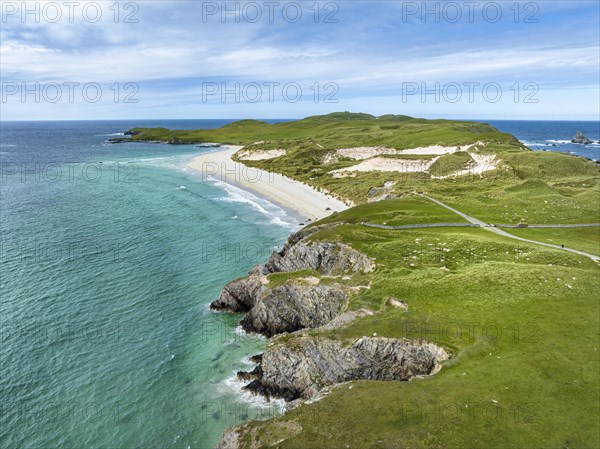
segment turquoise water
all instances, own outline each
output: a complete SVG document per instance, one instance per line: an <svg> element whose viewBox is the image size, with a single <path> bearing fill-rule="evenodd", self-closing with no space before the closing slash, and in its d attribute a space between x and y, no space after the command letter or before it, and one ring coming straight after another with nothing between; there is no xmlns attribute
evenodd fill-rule
<svg viewBox="0 0 600 449"><path fill-rule="evenodd" d="M254 264L265 260L272 248L281 244L298 223L277 207L234 188L215 185L186 170L187 161L201 150L192 146L179 147L145 144L105 145L106 134L122 131L126 125L99 122L83 124L2 124L1 158L3 173L0 194L1 263L0 338L0 447L39 448L213 448L223 429L246 419L267 418L278 413L278 404L266 404L240 395L239 384L231 381L235 371L249 368L246 357L262 351L264 340L243 335L235 329L240 317L209 312L208 305L225 283L246 273Z"/></svg>

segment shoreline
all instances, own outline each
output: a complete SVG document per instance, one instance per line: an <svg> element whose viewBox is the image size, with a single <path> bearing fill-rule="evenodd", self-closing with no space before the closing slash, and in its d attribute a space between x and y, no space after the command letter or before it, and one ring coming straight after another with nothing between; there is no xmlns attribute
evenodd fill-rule
<svg viewBox="0 0 600 449"><path fill-rule="evenodd" d="M330 215L334 212L339 212L348 209L350 206L332 196L318 191L314 188L304 183L291 179L279 174L247 166L232 159L232 155L244 147L227 145L216 151L198 154L188 163L188 167L202 174L203 180L209 177L215 178L219 181L233 185L269 200L289 212L301 222L310 221L317 221Z"/></svg>

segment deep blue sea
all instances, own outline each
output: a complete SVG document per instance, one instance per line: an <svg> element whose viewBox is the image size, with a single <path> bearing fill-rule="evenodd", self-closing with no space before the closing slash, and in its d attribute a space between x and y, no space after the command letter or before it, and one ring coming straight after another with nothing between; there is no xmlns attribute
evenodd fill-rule
<svg viewBox="0 0 600 449"><path fill-rule="evenodd" d="M490 124L500 130L514 135L524 144L534 150L554 151L582 156L596 161L600 160L600 121L505 121L482 121ZM586 145L570 143L578 130L595 143Z"/></svg>
<svg viewBox="0 0 600 449"><path fill-rule="evenodd" d="M264 339L243 335L237 328L239 317L208 311L208 306L225 283L246 273L255 263L264 262L274 247L280 246L299 223L279 207L229 185L207 180L185 168L191 157L205 150L196 147L137 143L121 145L106 144L106 139L134 126L161 126L180 129L209 128L227 124L227 120L135 120L83 122L0 122L0 448L213 448L223 429L248 419L265 419L279 413L280 403L270 403L242 394L234 372L251 367L246 357L262 351ZM568 143L578 129L594 141L600 140L599 122L496 122L490 124L517 137L532 148L571 152L600 160L600 145L581 146Z"/></svg>

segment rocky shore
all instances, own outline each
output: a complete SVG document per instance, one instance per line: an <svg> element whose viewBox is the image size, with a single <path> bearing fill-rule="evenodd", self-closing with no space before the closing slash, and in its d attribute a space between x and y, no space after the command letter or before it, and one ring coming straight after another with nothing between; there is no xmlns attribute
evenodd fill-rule
<svg viewBox="0 0 600 449"><path fill-rule="evenodd" d="M366 336L347 341L331 339L321 335L310 335L302 329L318 328L322 330L342 326L362 313L346 311L354 290L342 283L340 279L351 279L353 275L372 272L376 268L373 260L345 243L319 241L310 237L316 232L340 223L334 223L306 228L292 235L281 250L272 254L266 264L253 268L247 276L229 283L222 290L218 299L211 303L211 309L246 314L240 323L244 330L271 337L288 332L289 338L272 340L264 353L253 357L252 361L258 364L251 372L238 371L238 378L249 383L243 389L270 398L283 398L294 406L305 400L318 398L325 389L341 383L356 380L406 381L417 376L434 374L440 367L439 362L450 358L444 349L429 342ZM238 432L235 428L226 430L217 446L219 448L238 448ZM275 273L290 273L290 278L271 286L268 275ZM319 277L297 275L300 270L312 270L329 281L323 286Z"/></svg>
<svg viewBox="0 0 600 449"><path fill-rule="evenodd" d="M315 398L324 387L354 380L405 381L417 376L432 374L437 369L439 362L448 359L448 355L444 349L433 344L406 340L375 337L361 337L345 347L340 341L308 336L300 336L294 340L294 345L278 344L270 346L262 356L259 366L251 373L240 373L239 378L254 380L245 389L265 396L283 398L288 401Z"/></svg>
<svg viewBox="0 0 600 449"><path fill-rule="evenodd" d="M330 224L305 229L291 236L281 251L273 253L265 265L255 267L247 277L236 280L226 285L222 290L219 298L211 303L211 309L247 314L240 324L246 331L260 333L268 337L285 332L293 332L301 329L322 326L344 312L349 301L350 292L339 284L325 285L303 285L311 283L312 279L307 279L305 283L288 282L275 287L269 286L267 275L274 273L288 273L304 270L313 270L322 275L329 276L357 273L367 273L375 269L375 264L371 259L345 244L324 242L308 242L307 237Z"/></svg>

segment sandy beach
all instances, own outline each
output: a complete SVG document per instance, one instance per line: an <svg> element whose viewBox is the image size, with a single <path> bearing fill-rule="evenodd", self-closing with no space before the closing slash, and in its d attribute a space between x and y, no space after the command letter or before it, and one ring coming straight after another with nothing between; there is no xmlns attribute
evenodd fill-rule
<svg viewBox="0 0 600 449"><path fill-rule="evenodd" d="M189 163L189 167L202 173L204 179L212 178L235 185L265 198L297 214L302 221L311 220L317 220L325 217L336 211L342 211L350 207L334 197L318 191L312 187L298 181L293 180L282 175L246 166L232 160L231 156L241 149L241 146L225 146L217 151L202 154L196 157Z"/></svg>

